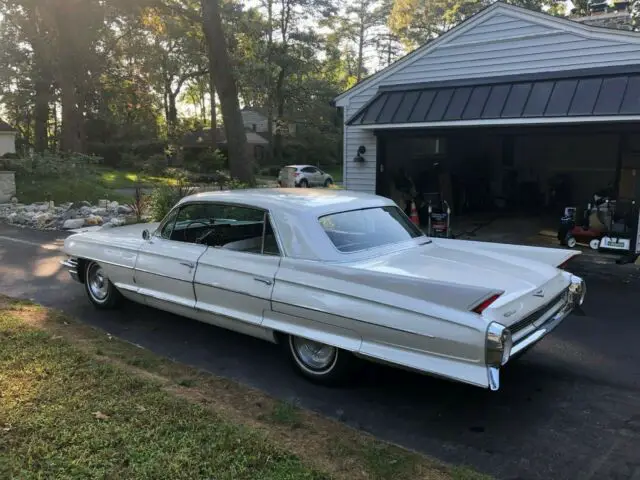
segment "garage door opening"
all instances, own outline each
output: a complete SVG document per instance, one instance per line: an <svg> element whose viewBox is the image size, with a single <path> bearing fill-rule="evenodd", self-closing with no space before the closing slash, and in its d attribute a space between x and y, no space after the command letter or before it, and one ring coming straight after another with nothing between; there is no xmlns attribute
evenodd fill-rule
<svg viewBox="0 0 640 480"><path fill-rule="evenodd" d="M468 224L504 218L518 220L516 229L521 230L524 219L530 224L529 230L557 230L560 218L568 207L584 208L593 201L594 195L607 196L617 200L620 213L630 208L640 192L640 135L636 124L526 127L457 128L433 130L378 131L377 193L391 198L403 207L409 207L408 199L417 200L421 224L426 224L427 205L446 201L451 208L453 231L464 230Z"/></svg>

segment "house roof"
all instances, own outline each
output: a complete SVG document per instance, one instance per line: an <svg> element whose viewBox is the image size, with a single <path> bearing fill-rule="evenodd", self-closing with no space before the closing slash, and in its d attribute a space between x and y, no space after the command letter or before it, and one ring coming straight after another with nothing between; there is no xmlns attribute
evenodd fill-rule
<svg viewBox="0 0 640 480"><path fill-rule="evenodd" d="M14 128L6 122L4 120L0 119L0 132L16 132L16 129Z"/></svg>
<svg viewBox="0 0 640 480"><path fill-rule="evenodd" d="M242 117L244 125L251 124L256 124L267 121L267 116L260 112L255 109L244 108L241 112Z"/></svg>
<svg viewBox="0 0 640 480"><path fill-rule="evenodd" d="M617 30L601 26L596 26L574 21L568 18L558 17L545 13L533 11L525 8L508 4L498 1L465 20L447 32L419 47L390 65L360 82L336 97L333 102L335 104L377 81L380 81L389 76L415 59L435 49L440 45L449 42L456 37L471 29L488 18L505 13L532 21L540 24L554 27L584 35L595 37L620 40L620 38L636 43L640 43L640 35L636 32L624 30Z"/></svg>
<svg viewBox="0 0 640 480"><path fill-rule="evenodd" d="M183 137L183 146L188 147L204 147L212 145L210 128L204 128L185 133ZM254 132L245 132L248 144L253 145L268 145L269 141ZM226 134L225 130L219 127L216 132L217 145L223 145L227 143Z"/></svg>
<svg viewBox="0 0 640 480"><path fill-rule="evenodd" d="M504 122L508 119L532 123L560 117L564 120L589 117L592 122L607 117L610 121L614 117L621 121L640 114L640 66L630 66L586 70L581 72L559 72L494 78L481 82L462 81L441 84L409 85L383 88L348 121L346 125L371 126L405 126L428 123L435 125L457 122L499 121Z"/></svg>

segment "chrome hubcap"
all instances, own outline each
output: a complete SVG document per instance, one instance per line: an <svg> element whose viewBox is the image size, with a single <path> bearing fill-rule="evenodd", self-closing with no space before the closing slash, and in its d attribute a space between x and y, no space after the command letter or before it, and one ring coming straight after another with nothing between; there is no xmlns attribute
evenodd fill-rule
<svg viewBox="0 0 640 480"><path fill-rule="evenodd" d="M90 267L88 278L89 288L93 297L98 300L101 301L106 299L108 295L108 282L107 278L104 274L102 268L95 264Z"/></svg>
<svg viewBox="0 0 640 480"><path fill-rule="evenodd" d="M293 338L292 345L299 360L309 368L315 370L323 370L329 367L335 360L337 349L334 347L310 340L299 338Z"/></svg>

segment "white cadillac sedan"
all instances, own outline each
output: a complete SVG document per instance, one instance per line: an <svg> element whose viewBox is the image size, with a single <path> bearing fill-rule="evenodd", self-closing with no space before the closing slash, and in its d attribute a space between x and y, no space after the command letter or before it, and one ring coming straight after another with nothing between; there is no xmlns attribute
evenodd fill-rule
<svg viewBox="0 0 640 480"><path fill-rule="evenodd" d="M72 235L65 240L66 265L72 277L84 284L89 299L97 308L114 308L124 298L282 345L298 373L320 383L336 383L348 379L360 357L495 390L499 388L500 369L515 356L535 344L585 300L585 282L561 268L577 251L431 238L426 237L391 200L380 196L335 190L259 189L196 194L182 199L159 224L141 224Z"/></svg>

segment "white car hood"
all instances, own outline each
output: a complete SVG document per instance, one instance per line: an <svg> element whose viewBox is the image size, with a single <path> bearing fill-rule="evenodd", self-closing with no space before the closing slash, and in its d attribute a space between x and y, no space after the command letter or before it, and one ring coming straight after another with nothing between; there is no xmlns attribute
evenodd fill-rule
<svg viewBox="0 0 640 480"><path fill-rule="evenodd" d="M504 301L513 294L521 295L532 291L561 275L561 271L552 266L525 258L489 251L470 252L462 249L450 248L432 243L352 264L351 266L373 272L392 274L454 284L472 286L505 291Z"/></svg>

